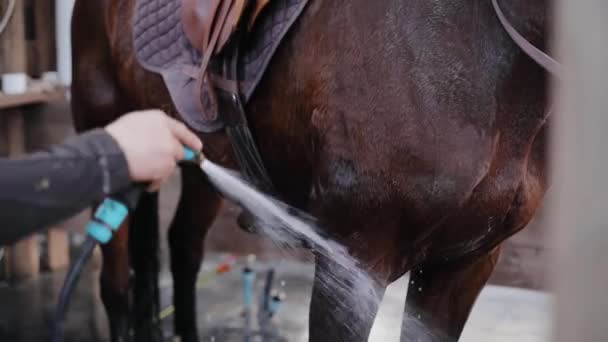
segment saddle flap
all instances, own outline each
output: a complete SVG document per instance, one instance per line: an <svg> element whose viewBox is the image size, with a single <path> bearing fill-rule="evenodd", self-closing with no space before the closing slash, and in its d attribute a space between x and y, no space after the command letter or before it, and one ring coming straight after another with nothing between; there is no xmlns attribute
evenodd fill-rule
<svg viewBox="0 0 608 342"><path fill-rule="evenodd" d="M185 35L193 46L200 51L204 51L208 47L212 32L215 18L222 2L222 0L182 0L181 13L181 21Z"/></svg>
<svg viewBox="0 0 608 342"><path fill-rule="evenodd" d="M219 38L214 49L213 54L218 54L228 42L236 30L243 19L248 2L252 1L254 2L251 14L249 17L248 28L251 29L264 8L269 4L270 0L182 0L181 15L181 19L184 32L189 41L197 50L203 53L208 49L213 34L216 30L220 30L219 34ZM219 14L222 6L229 6L229 11L224 21L220 21Z"/></svg>
<svg viewBox="0 0 608 342"><path fill-rule="evenodd" d="M244 105L249 100L265 72L273 55L290 28L301 14L308 0L244 0L135 0L135 8L132 19L133 25L132 35L134 52L138 62L145 70L162 75L176 110L188 125L198 132L214 132L224 127L224 116L219 114L222 110L217 108L215 99L209 88L208 84L219 89L234 89L233 83L238 82L239 89ZM203 61L207 56L205 46L214 45L214 52L218 52L217 46L220 41L219 31L214 30L214 21L222 16L227 32L232 32L233 28L250 24L249 33L241 43L237 77L223 75L221 63L211 64L202 86L197 83ZM230 45L230 34L224 34L222 41ZM231 9L233 19L228 18ZM217 43L212 45L212 37ZM191 42L197 42L196 48ZM239 19L243 25L238 25Z"/></svg>

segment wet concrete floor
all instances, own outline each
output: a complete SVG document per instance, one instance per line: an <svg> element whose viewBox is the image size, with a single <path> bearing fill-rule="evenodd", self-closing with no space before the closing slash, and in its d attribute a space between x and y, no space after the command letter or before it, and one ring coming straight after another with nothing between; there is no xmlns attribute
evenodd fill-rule
<svg viewBox="0 0 608 342"><path fill-rule="evenodd" d="M470 342L498 341L539 342L548 340L551 303L550 297L542 293L501 287L489 286L483 292L474 309L461 341ZM15 286L0 285L0 341L21 342L46 341L49 331L49 319L64 277L64 272L43 275L39 279ZM243 341L236 333L229 338L223 333L229 327L238 329L243 327L240 268L214 278L206 283L198 292L199 327L206 341ZM283 280L287 298L275 321L278 333L288 341L303 342L307 340L307 321L313 270L312 265L294 261L283 261L270 263L259 263L256 267L260 274L271 266L277 269L278 282ZM66 322L66 342L87 341L107 341L108 333L104 310L98 295L97 273L91 271L82 276ZM407 277L389 287L369 340L375 342L398 342L400 325L406 289ZM163 289L161 301L164 307L169 306L171 299L171 278L166 272L162 274L160 284ZM224 257L217 255L207 258L202 274L211 269ZM171 341L172 329L171 315L162 322L167 341ZM263 279L258 276L257 289L261 291Z"/></svg>

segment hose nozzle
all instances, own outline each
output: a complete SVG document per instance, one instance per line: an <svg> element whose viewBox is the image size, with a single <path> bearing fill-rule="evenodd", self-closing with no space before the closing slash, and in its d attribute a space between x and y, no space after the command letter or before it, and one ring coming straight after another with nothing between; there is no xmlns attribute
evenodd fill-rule
<svg viewBox="0 0 608 342"><path fill-rule="evenodd" d="M192 162L197 164L201 164L205 159L205 157L202 151L195 151L187 147L184 147L184 161Z"/></svg>

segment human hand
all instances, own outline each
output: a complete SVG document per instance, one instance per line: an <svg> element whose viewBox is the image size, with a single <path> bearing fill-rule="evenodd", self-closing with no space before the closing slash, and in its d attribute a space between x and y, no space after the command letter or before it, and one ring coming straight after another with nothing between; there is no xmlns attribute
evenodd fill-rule
<svg viewBox="0 0 608 342"><path fill-rule="evenodd" d="M199 152L202 148L202 144L198 137L193 133L182 123L171 118L159 110L145 110L126 114L106 127L106 131L115 139L125 154L128 163L131 179L136 182L144 182L151 183L149 191L157 191L162 183L171 175L177 165L184 157L184 146Z"/></svg>

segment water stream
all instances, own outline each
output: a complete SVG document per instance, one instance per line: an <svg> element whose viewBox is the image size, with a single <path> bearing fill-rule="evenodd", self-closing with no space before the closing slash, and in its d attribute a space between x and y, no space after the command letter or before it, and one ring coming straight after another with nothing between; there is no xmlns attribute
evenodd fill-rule
<svg viewBox="0 0 608 342"><path fill-rule="evenodd" d="M281 202L258 191L235 173L217 165L212 162L206 160L201 163L201 167L215 187L226 196L251 212L259 221L263 234L282 247L295 248L300 247L303 240L314 249L315 254L330 262L331 266L325 269L317 268L316 276L318 285L323 287L323 299L332 302L327 303L338 321L354 327L358 320L373 320L381 297L373 280L368 273L359 266L357 261L352 257L344 246L335 241L325 237L312 218Z"/></svg>

